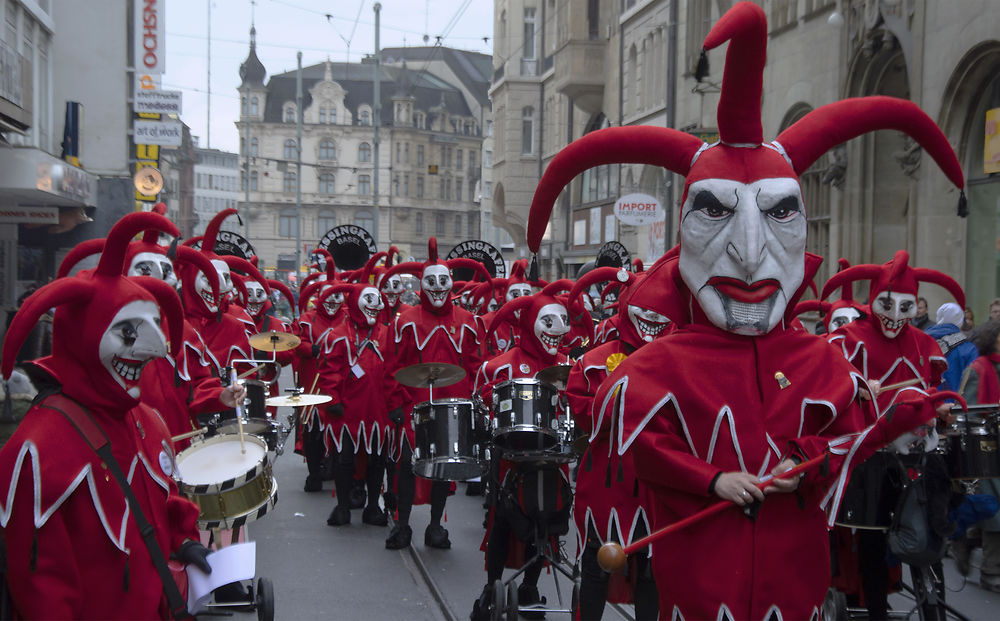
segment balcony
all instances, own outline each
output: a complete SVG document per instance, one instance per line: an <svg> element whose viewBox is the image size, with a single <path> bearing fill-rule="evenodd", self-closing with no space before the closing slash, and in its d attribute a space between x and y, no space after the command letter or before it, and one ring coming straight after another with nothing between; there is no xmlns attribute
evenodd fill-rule
<svg viewBox="0 0 1000 621"><path fill-rule="evenodd" d="M606 45L604 41L577 40L571 40L556 51L554 62L555 68L552 84L556 90L573 99L576 105L589 112L596 113L601 111L605 79L604 64Z"/></svg>

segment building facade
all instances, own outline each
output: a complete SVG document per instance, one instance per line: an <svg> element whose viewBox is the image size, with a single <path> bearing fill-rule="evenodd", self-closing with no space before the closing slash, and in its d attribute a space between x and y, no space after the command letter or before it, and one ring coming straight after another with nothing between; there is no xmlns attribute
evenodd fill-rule
<svg viewBox="0 0 1000 621"><path fill-rule="evenodd" d="M437 236L442 254L459 242L480 236L480 216L475 193L480 180L483 127L488 115L489 56L444 48L393 48L383 50L380 83L381 120L379 149L375 148L374 68L370 63L322 63L302 68L302 104L301 181L298 172L296 71L269 76L265 85L266 71L256 54L253 30L250 53L241 67L241 117L237 125L241 138L242 184L249 184L249 235L266 270L294 270L297 233L301 241L300 255L304 262L326 232L338 225L358 225L375 235L381 248L396 244L404 258L424 259L429 236ZM298 231L297 192L301 192L302 230Z"/></svg>
<svg viewBox="0 0 1000 621"><path fill-rule="evenodd" d="M988 0L948 3L925 0L761 0L769 21L768 58L764 73L763 120L764 138L771 139L811 110L848 96L887 95L913 100L941 126L956 151L966 173L969 217L957 216L958 193L914 143L898 132L882 131L855 139L831 151L801 176L809 226L809 250L827 258L817 280L831 276L839 256L855 263L886 262L899 247L910 250L913 265L943 270L963 284L976 317L985 317L988 302L1000 294L1000 216L996 210L1000 181L992 170L1000 159L991 141L998 133L992 110L1000 107L1000 44L995 41L1000 19ZM734 3L730 0L589 0L496 0L495 5L495 50L491 93L496 133L493 157L491 213L495 224L509 230L522 252L527 209L541 172L559 149L589 131L607 126L644 124L671 127L698 135L710 143L717 139L716 112L726 46L708 53L708 73L700 82L694 78L702 43L712 25ZM560 197L541 254L547 275L571 275L607 239L618 239L646 262L674 243L682 178L652 166L623 165L597 168L580 175ZM661 201L666 215L662 223L634 228L613 220L614 200L634 191L650 195ZM947 300L945 292L929 285L925 293L933 307Z"/></svg>

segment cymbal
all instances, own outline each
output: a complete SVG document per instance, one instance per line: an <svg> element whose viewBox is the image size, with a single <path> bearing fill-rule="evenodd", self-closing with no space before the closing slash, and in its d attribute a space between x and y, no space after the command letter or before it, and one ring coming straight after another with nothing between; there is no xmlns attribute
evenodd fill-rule
<svg viewBox="0 0 1000 621"><path fill-rule="evenodd" d="M272 330L254 335L249 338L249 344L255 349L268 352L277 351L285 351L297 348L301 341L299 337L289 333L276 331Z"/></svg>
<svg viewBox="0 0 1000 621"><path fill-rule="evenodd" d="M312 405L317 405L332 401L332 397L328 395L316 394L295 394L291 395L272 397L265 399L265 406L280 406L296 407Z"/></svg>
<svg viewBox="0 0 1000 621"><path fill-rule="evenodd" d="M418 388L425 388L432 385L436 387L446 387L465 379L466 373L464 369L456 365L445 363L418 363L400 369L395 375L396 381L406 386Z"/></svg>
<svg viewBox="0 0 1000 621"><path fill-rule="evenodd" d="M572 365L564 364L558 364L543 369L534 376L540 381L555 385L565 385L569 375Z"/></svg>

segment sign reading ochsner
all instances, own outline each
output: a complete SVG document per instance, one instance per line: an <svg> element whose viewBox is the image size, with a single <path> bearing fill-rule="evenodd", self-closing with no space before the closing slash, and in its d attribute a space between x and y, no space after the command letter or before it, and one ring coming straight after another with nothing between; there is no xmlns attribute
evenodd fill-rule
<svg viewBox="0 0 1000 621"><path fill-rule="evenodd" d="M163 10L164 0L136 0L135 4L134 47L134 55L137 75L145 74L158 76L163 74L165 70L165 46Z"/></svg>
<svg viewBox="0 0 1000 621"><path fill-rule="evenodd" d="M614 208L616 218L624 224L636 226L651 224L663 220L665 216L662 207L657 199L645 194L636 193L623 196L616 201Z"/></svg>

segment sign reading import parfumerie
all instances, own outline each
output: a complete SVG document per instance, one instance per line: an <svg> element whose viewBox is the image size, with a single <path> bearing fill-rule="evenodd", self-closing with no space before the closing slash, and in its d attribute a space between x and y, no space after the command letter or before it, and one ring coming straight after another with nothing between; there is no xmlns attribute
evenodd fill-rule
<svg viewBox="0 0 1000 621"><path fill-rule="evenodd" d="M635 226L645 225L664 220L664 212L658 200L654 197L639 193L633 193L621 197L615 202L614 211L616 218L624 224Z"/></svg>

